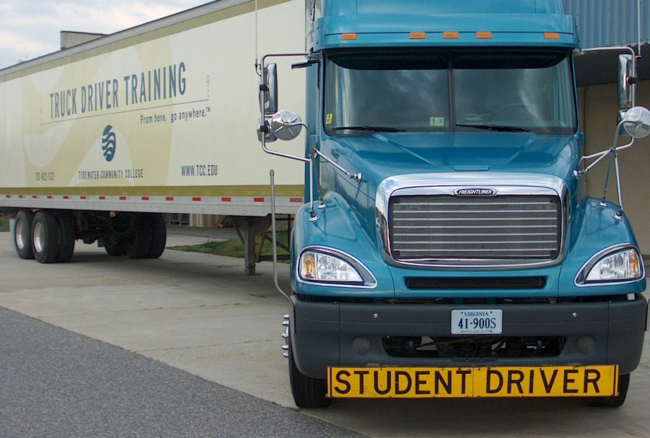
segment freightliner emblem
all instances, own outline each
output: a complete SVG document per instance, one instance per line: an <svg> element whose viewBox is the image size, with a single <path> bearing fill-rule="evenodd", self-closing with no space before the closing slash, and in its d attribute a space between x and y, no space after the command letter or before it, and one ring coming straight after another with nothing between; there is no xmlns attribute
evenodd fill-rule
<svg viewBox="0 0 650 438"><path fill-rule="evenodd" d="M458 189L454 191L454 196L495 196L497 191L493 189L481 188L467 188L465 189Z"/></svg>

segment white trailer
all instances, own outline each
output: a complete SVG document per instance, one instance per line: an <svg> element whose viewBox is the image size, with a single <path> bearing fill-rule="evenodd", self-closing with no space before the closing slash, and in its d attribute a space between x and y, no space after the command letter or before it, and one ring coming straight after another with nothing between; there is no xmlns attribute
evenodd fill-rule
<svg viewBox="0 0 650 438"><path fill-rule="evenodd" d="M162 213L184 213L230 215L247 232L247 273L255 272L253 233L270 213L269 170L276 170L277 213L292 214L303 204L304 166L261 153L254 129L260 109L255 91L260 81L255 67L257 53L303 51L304 7L299 0L220 0L33 60L0 70L0 209L11 215L16 249L21 258L35 258L41 262L68 262L78 238L89 244L98 241L112 255L127 254L133 258L159 257L164 249L166 232ZM292 88L284 90L282 104L294 108L304 108L304 74L286 66L282 75L291 78ZM293 145L292 153L303 154L301 145Z"/></svg>

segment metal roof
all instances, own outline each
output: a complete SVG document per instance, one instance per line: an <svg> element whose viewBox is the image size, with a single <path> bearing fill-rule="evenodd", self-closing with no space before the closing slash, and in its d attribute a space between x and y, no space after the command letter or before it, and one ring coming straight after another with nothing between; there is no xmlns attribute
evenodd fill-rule
<svg viewBox="0 0 650 438"><path fill-rule="evenodd" d="M641 41L641 53L643 57L638 64L638 74L641 80L650 80L650 0L564 0L565 13L574 16L582 48L618 46L630 46L636 49ZM617 54L603 53L590 53L576 58L576 66L579 85L583 86L610 83L615 83L617 79Z"/></svg>
<svg viewBox="0 0 650 438"><path fill-rule="evenodd" d="M582 48L602 47L620 45L636 45L640 37L642 43L650 41L650 0L564 0L565 12L575 17L581 42ZM641 26L640 36L638 30L640 22Z"/></svg>

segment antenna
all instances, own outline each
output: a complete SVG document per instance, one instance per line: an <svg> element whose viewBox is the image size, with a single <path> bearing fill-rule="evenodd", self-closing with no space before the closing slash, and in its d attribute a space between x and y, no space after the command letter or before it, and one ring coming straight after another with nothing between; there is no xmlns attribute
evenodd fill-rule
<svg viewBox="0 0 650 438"><path fill-rule="evenodd" d="M641 40L641 30L642 25L641 20L641 0L638 0L637 7L637 18L638 24L637 22L638 28L637 27L638 41L638 52L637 59L639 59L642 57Z"/></svg>
<svg viewBox="0 0 650 438"><path fill-rule="evenodd" d="M257 73L261 78L261 67L259 63L258 54L258 0L255 0L255 68Z"/></svg>

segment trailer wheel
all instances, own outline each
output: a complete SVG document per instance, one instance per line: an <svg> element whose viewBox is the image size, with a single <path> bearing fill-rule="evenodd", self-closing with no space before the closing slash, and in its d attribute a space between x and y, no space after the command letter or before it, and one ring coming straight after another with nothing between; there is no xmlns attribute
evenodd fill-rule
<svg viewBox="0 0 650 438"><path fill-rule="evenodd" d="M32 247L32 226L34 215L32 211L28 210L20 210L16 216L15 221L14 235L12 236L14 240L17 254L22 259L34 259L34 253Z"/></svg>
<svg viewBox="0 0 650 438"><path fill-rule="evenodd" d="M152 231L152 238L150 252L147 258L159 258L163 253L165 249L166 243L166 237L167 237L165 220L163 214L155 214L150 217L150 224Z"/></svg>
<svg viewBox="0 0 650 438"><path fill-rule="evenodd" d="M66 263L70 261L73 255L76 241L75 238L75 233L74 224L71 216L66 213L58 213L56 216L59 228L59 250L54 261L57 263Z"/></svg>
<svg viewBox="0 0 650 438"><path fill-rule="evenodd" d="M608 397L601 397L593 398L590 402L590 406L595 407L611 408L615 408L619 407L623 405L625 401L629 386L630 378L630 374L629 374L619 376L619 386L618 390L619 394L618 396Z"/></svg>
<svg viewBox="0 0 650 438"><path fill-rule="evenodd" d="M300 408L322 408L331 405L331 399L326 397L327 389L327 384L326 380L313 378L306 376L300 372L296 365L291 346L289 349L289 373L291 389L295 404Z"/></svg>
<svg viewBox="0 0 650 438"><path fill-rule="evenodd" d="M44 210L40 210L35 214L32 226L32 246L34 255L37 261L41 263L52 263L55 259L59 250L59 225L55 216L50 211Z"/></svg>
<svg viewBox="0 0 650 438"><path fill-rule="evenodd" d="M125 245L123 239L116 235L109 236L111 237L106 238L106 242L104 248L107 254L114 257L122 256L126 256L126 250Z"/></svg>
<svg viewBox="0 0 650 438"><path fill-rule="evenodd" d="M126 253L131 259L138 259L147 258L151 252L152 238L152 226L145 215L135 217L133 229L126 238L124 242Z"/></svg>

